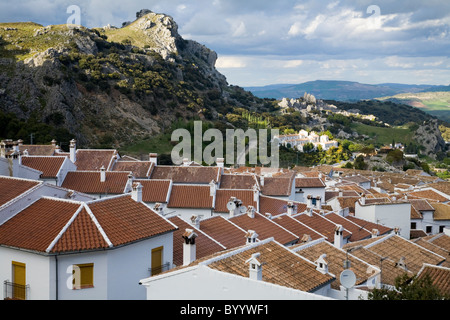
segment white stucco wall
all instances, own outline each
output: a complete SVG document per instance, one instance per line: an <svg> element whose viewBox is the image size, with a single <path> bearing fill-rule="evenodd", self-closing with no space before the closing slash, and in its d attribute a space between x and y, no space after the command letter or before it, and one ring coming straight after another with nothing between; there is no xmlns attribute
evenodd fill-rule
<svg viewBox="0 0 450 320"><path fill-rule="evenodd" d="M251 279L213 270L206 266L201 265L193 268L187 268L167 275L157 276L150 280L142 279L143 285L147 290L147 299L150 300L261 300L329 300L330 298L320 295L305 292L271 284L263 281L251 280Z"/></svg>

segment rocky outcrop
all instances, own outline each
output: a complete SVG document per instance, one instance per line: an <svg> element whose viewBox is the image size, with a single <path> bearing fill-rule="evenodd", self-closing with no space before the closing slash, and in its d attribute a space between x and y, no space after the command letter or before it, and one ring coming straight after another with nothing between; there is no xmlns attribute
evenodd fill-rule
<svg viewBox="0 0 450 320"><path fill-rule="evenodd" d="M446 144L443 138L439 129L439 124L437 119L433 119L423 122L416 131L414 138L424 149L422 153L434 159L435 159L438 153L446 151Z"/></svg>

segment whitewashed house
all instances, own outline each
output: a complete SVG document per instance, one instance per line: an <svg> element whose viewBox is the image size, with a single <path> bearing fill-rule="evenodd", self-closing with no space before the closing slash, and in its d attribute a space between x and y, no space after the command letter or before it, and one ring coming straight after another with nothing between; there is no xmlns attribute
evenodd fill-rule
<svg viewBox="0 0 450 320"><path fill-rule="evenodd" d="M123 300L145 299L146 293L139 284L139 279L157 274L172 267L173 251L173 232L177 227L139 201L139 195L136 191L131 195L124 195L85 203L44 197L25 208L0 226L0 276L4 287L1 294L1 299L52 300Z"/></svg>

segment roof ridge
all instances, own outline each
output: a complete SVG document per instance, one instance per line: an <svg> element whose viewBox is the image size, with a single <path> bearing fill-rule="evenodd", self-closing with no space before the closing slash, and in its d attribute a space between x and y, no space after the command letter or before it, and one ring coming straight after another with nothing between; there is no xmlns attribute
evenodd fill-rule
<svg viewBox="0 0 450 320"><path fill-rule="evenodd" d="M65 225L60 231L50 244L45 251L45 252L49 253L54 247L59 240L61 239L62 235L66 232L69 227L73 222L84 207L84 204L80 204L78 208L69 220Z"/></svg>
<svg viewBox="0 0 450 320"><path fill-rule="evenodd" d="M98 221L87 203L83 203L83 206L86 210L92 220L96 226L103 238L110 248L114 246L108 237Z"/></svg>

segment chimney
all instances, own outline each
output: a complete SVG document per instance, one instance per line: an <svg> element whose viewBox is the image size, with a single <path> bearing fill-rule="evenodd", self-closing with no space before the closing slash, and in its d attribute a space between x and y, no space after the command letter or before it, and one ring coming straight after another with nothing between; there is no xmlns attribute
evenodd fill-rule
<svg viewBox="0 0 450 320"><path fill-rule="evenodd" d="M306 214L310 217L314 216L313 215L313 211L312 208L307 208L306 210Z"/></svg>
<svg viewBox="0 0 450 320"><path fill-rule="evenodd" d="M230 218L235 216L237 211L237 198L235 197L231 197L228 203L227 202L227 207L229 211L229 216Z"/></svg>
<svg viewBox="0 0 450 320"><path fill-rule="evenodd" d="M293 202L288 202L287 209L287 214L290 216L294 215L296 212L296 207Z"/></svg>
<svg viewBox="0 0 450 320"><path fill-rule="evenodd" d="M263 186L264 186L264 175L261 175L260 178L260 185Z"/></svg>
<svg viewBox="0 0 450 320"><path fill-rule="evenodd" d="M321 209L322 207L321 201L321 197L319 196L317 196L316 199L316 207L317 209Z"/></svg>
<svg viewBox="0 0 450 320"><path fill-rule="evenodd" d="M304 234L301 239L301 243L306 243L312 241L312 239L310 235L306 234Z"/></svg>
<svg viewBox="0 0 450 320"><path fill-rule="evenodd" d="M316 266L316 270L317 270L323 274L327 274L328 272L328 264L326 260L324 259L328 256L326 254L322 254L315 262Z"/></svg>
<svg viewBox="0 0 450 320"><path fill-rule="evenodd" d="M213 197L216 195L216 188L217 188L216 184L214 180L213 180L209 183L210 189L210 196Z"/></svg>
<svg viewBox="0 0 450 320"><path fill-rule="evenodd" d="M133 184L132 193L132 199L138 202L142 202L142 191L143 187L141 183L140 182L136 182L138 183Z"/></svg>
<svg viewBox="0 0 450 320"><path fill-rule="evenodd" d="M74 139L70 141L70 159L74 164L76 161L76 140Z"/></svg>
<svg viewBox="0 0 450 320"><path fill-rule="evenodd" d="M253 206L248 206L247 213L248 216L253 219L254 217L255 219L255 210Z"/></svg>
<svg viewBox="0 0 450 320"><path fill-rule="evenodd" d="M194 216L191 216L190 221L191 219L191 223L194 227L195 226L196 229L200 229L200 217L196 215L192 215Z"/></svg>
<svg viewBox="0 0 450 320"><path fill-rule="evenodd" d="M258 260L259 256L260 258L260 253L254 253L256 254L252 254L251 258L244 262L248 264L249 264L249 278L253 280L256 280L261 281L262 279L262 265Z"/></svg>
<svg viewBox="0 0 450 320"><path fill-rule="evenodd" d="M161 215L164 215L164 205L161 203L156 203L153 208L154 211Z"/></svg>
<svg viewBox="0 0 450 320"><path fill-rule="evenodd" d="M57 142L54 138L51 142L52 146L56 147L56 144Z"/></svg>
<svg viewBox="0 0 450 320"><path fill-rule="evenodd" d="M339 190L339 197L343 197L343 191L341 190Z"/></svg>
<svg viewBox="0 0 450 320"><path fill-rule="evenodd" d="M106 180L106 170L103 165L100 170L100 180L101 182L105 182Z"/></svg>
<svg viewBox="0 0 450 320"><path fill-rule="evenodd" d="M260 194L260 191L257 185L255 184L253 187L253 200L256 204L256 209L259 213Z"/></svg>
<svg viewBox="0 0 450 320"><path fill-rule="evenodd" d="M400 235L400 228L399 227L395 227L394 229L394 233L397 235Z"/></svg>
<svg viewBox="0 0 450 320"><path fill-rule="evenodd" d="M256 242L258 235L254 230L248 230L245 236L247 239L247 244L251 244Z"/></svg>
<svg viewBox="0 0 450 320"><path fill-rule="evenodd" d="M191 229L186 229L184 234L182 236L184 240L183 247L183 266L189 265L191 263L196 260L196 247L195 240L198 235Z"/></svg>
<svg viewBox="0 0 450 320"><path fill-rule="evenodd" d="M307 208L311 208L312 206L312 197L313 196L309 195L307 197Z"/></svg>
<svg viewBox="0 0 450 320"><path fill-rule="evenodd" d="M373 235L370 237L375 238L379 236L379 230L377 229L373 229L371 233Z"/></svg>
<svg viewBox="0 0 450 320"><path fill-rule="evenodd" d="M366 195L363 193L361 196L360 201L362 205L365 205L366 203Z"/></svg>
<svg viewBox="0 0 450 320"><path fill-rule="evenodd" d="M225 159L223 158L217 158L216 161L217 166L220 168L221 168L221 173L223 173L224 167L224 163Z"/></svg>
<svg viewBox="0 0 450 320"><path fill-rule="evenodd" d="M155 165L153 166L157 166L157 158L158 154L156 153L149 153L149 161Z"/></svg>
<svg viewBox="0 0 450 320"><path fill-rule="evenodd" d="M19 146L22 146L23 145L23 141L24 140L20 139L17 141Z"/></svg>
<svg viewBox="0 0 450 320"><path fill-rule="evenodd" d="M335 229L334 238L334 246L339 249L342 248L343 244L343 229L342 225L336 225Z"/></svg>

